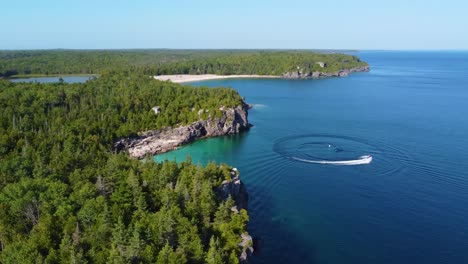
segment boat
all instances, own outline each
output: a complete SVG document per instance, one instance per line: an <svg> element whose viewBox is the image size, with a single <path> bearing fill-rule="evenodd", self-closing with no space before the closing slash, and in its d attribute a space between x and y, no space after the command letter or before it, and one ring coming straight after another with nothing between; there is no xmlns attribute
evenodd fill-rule
<svg viewBox="0 0 468 264"><path fill-rule="evenodd" d="M363 155L365 156L361 156L359 159L363 161L366 161L368 163L372 162L373 157L370 155Z"/></svg>
<svg viewBox="0 0 468 264"><path fill-rule="evenodd" d="M303 159L295 157L291 157L292 159L304 162L311 163L320 164L339 165L357 165L368 164L372 162L373 157L370 155L363 155L365 156L361 156L357 159L353 160L311 160Z"/></svg>

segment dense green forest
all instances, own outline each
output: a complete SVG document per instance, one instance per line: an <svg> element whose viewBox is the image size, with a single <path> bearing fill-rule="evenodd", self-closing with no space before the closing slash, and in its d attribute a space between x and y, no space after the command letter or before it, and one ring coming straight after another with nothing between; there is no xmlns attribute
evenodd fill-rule
<svg viewBox="0 0 468 264"><path fill-rule="evenodd" d="M132 69L148 75L177 74L224 74L228 75L237 74L280 75L286 72L295 70L299 68L305 72L319 71L326 72L334 72L338 70L368 65L355 56L336 53L307 51L272 51L250 50L38 50L36 51L0 51L0 76L31 75L96 74L111 70L123 70ZM322 68L317 62L323 62L327 66Z"/></svg>
<svg viewBox="0 0 468 264"><path fill-rule="evenodd" d="M241 97L231 89L192 88L154 80L145 75L113 72L103 73L101 77L83 84L67 84L62 82L50 84L30 83L14 83L0 79L0 211L0 263L238 263L240 235L245 232L248 215L244 209L237 213L230 210L234 203L231 198L223 202L216 193L223 180L230 178L230 168L226 165L209 164L205 168L191 163L189 158L180 164L167 161L161 164L130 159L122 153L114 153L112 146L116 138L147 129L190 122L196 119L193 109L210 109L214 115L220 105L233 106L241 103ZM163 111L157 116L150 109L157 104Z"/></svg>

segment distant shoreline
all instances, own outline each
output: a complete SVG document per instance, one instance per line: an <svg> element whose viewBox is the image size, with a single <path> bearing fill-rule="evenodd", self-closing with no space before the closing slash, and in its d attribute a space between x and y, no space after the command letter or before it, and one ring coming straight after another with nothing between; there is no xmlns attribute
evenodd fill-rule
<svg viewBox="0 0 468 264"><path fill-rule="evenodd" d="M181 74L177 75L166 75L152 76L157 80L166 81L170 81L174 83L183 83L201 81L211 80L224 79L231 79L254 78L265 78L274 79L283 78L282 76L266 75L222 75L208 74L196 75L184 74Z"/></svg>
<svg viewBox="0 0 468 264"><path fill-rule="evenodd" d="M18 75L4 76L0 77L0 78L7 79L14 79L33 78L52 77L62 77L85 76L98 76L98 74L60 74L54 75L36 74L31 74L27 75Z"/></svg>
<svg viewBox="0 0 468 264"><path fill-rule="evenodd" d="M223 79L253 79L257 78L268 79L314 79L332 77L343 77L347 76L351 73L358 72L368 72L370 69L368 65L344 69L343 69L332 72L325 72L317 71L305 73L299 71L285 72L282 76L274 75L227 75L205 74L196 75L190 74L163 75L153 76L154 79L162 81L170 81L174 83L187 83L191 82L212 80Z"/></svg>

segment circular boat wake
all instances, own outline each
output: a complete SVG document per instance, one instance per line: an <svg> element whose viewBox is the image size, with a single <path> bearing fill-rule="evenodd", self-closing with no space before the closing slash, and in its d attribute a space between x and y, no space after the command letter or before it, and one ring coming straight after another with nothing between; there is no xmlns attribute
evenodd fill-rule
<svg viewBox="0 0 468 264"><path fill-rule="evenodd" d="M372 162L373 158L371 154L377 153L375 147L365 141L350 137L343 136L329 135L306 134L304 135L298 135L281 138L274 143L273 150L284 157L292 160L306 163L330 165L345 165L345 166L370 164Z"/></svg>
<svg viewBox="0 0 468 264"><path fill-rule="evenodd" d="M339 165L359 165L368 164L372 162L372 156L370 155L365 155L353 160L339 160L335 161L327 160L309 160L295 157L291 157L291 159L303 162L310 163L320 164Z"/></svg>

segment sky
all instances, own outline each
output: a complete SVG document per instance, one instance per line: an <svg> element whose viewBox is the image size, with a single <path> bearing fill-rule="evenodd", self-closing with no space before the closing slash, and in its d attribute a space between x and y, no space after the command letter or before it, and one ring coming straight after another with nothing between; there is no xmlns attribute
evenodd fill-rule
<svg viewBox="0 0 468 264"><path fill-rule="evenodd" d="M0 49L123 49L136 48L211 49L334 49L385 50L468 50L468 0L394 0L390 1L364 0L343 1L309 0L237 0L233 1L215 0L174 0L168 1L148 0L0 0Z"/></svg>

